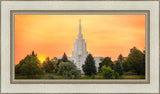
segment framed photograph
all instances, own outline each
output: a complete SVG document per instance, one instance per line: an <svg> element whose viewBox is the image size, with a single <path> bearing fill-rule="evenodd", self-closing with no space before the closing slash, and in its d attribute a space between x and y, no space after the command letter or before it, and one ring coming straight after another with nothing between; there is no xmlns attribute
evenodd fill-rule
<svg viewBox="0 0 160 94"><path fill-rule="evenodd" d="M25 93L29 94L36 93L48 94L67 93L97 93L95 94L103 93L107 94L132 93L138 94L142 93L147 94L159 94L160 92L159 86L160 82L159 70L160 66L159 61L159 5L159 0L127 1L118 0L114 1L107 0L97 1L90 1L68 0L64 1L48 0L35 0L31 1L23 0L14 1L6 0L1 0L1 18L0 22L1 30L0 37L1 35L1 48L0 52L1 56L0 71L0 94L12 93L10 94Z"/></svg>

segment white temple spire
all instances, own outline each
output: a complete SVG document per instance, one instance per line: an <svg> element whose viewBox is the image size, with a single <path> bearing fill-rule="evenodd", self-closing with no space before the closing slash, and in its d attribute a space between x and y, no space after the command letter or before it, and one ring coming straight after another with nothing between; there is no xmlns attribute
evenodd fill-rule
<svg viewBox="0 0 160 94"><path fill-rule="evenodd" d="M81 19L79 19L79 24L81 24Z"/></svg>
<svg viewBox="0 0 160 94"><path fill-rule="evenodd" d="M79 19L79 31L78 38L82 38L83 37L82 33L81 24L81 19Z"/></svg>
<svg viewBox="0 0 160 94"><path fill-rule="evenodd" d="M79 30L78 37L75 42L74 44L74 48L72 54L72 60L75 64L80 71L81 69L81 72L83 72L82 69L82 65L83 65L88 54L85 41L83 38L81 27L81 18L79 21Z"/></svg>

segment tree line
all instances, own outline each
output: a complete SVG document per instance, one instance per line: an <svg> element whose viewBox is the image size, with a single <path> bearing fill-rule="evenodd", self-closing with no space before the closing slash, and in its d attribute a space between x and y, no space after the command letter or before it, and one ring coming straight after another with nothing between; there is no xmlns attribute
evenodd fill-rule
<svg viewBox="0 0 160 94"><path fill-rule="evenodd" d="M114 79L112 78L118 79L121 74L122 76L124 72L130 72L135 73L138 75L144 75L145 73L145 52L146 51L142 52L135 47L133 47L130 51L129 55L126 57L124 57L120 54L117 59L117 60L113 62L110 57L101 58L101 63L100 61L98 69L96 68L94 59L92 55L93 54L88 54L84 63L82 66L83 71L86 76L90 76L101 75L106 79ZM33 52L29 55L28 55L23 59L15 66L15 71L16 75L21 75L26 76L29 78L35 78L37 74L38 75L43 75L47 73L53 73L57 75L61 75L64 79L76 79L80 78L81 74L80 70L78 70L75 64L69 60L68 59L66 54L64 53L63 57L60 59L55 58L51 59L48 56L42 64L40 62L37 56L38 55ZM51 76L50 78L52 78Z"/></svg>
<svg viewBox="0 0 160 94"><path fill-rule="evenodd" d="M99 64L98 70L96 70L95 63L93 58L91 54L89 54L86 60L84 65L82 66L83 68L84 73L85 71L85 75L91 76L92 75L97 75L95 74L100 73L105 78L111 79L116 78L114 79L120 78L118 77L124 74L124 72L127 73L133 73L137 75L145 75L145 51L141 52L140 50L135 47L133 47L130 51L129 55L127 57L123 57L122 54L119 55L116 61L113 62L110 57L101 58L101 62Z"/></svg>

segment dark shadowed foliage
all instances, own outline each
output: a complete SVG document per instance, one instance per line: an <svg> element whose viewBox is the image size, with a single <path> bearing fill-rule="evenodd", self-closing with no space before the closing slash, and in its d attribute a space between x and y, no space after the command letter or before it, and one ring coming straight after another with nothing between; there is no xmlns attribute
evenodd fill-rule
<svg viewBox="0 0 160 94"><path fill-rule="evenodd" d="M55 72L56 64L51 58L51 61L49 57L47 57L45 61L44 61L42 65L43 65L42 68L46 73L51 73Z"/></svg>
<svg viewBox="0 0 160 94"><path fill-rule="evenodd" d="M100 73L101 71L102 66L106 65L105 66L107 67L110 66L113 70L114 65L110 57L106 57L106 59L105 57L101 63L99 63L99 68L98 69Z"/></svg>
<svg viewBox="0 0 160 94"><path fill-rule="evenodd" d="M95 75L97 71L96 70L95 62L93 56L90 54L89 54L86 59L85 62L84 66L83 64L82 67L85 74L85 75L92 76L90 75Z"/></svg>
<svg viewBox="0 0 160 94"><path fill-rule="evenodd" d="M121 65L120 61L116 61L115 63L114 70L116 72L120 74L118 75L123 75L123 69Z"/></svg>
<svg viewBox="0 0 160 94"><path fill-rule="evenodd" d="M131 50L130 48L130 52L126 61L127 64L128 62L127 66L128 65L131 71L137 73L139 75L143 73L141 73L143 69L144 72L145 68L145 56L144 55L146 54L143 53L135 47L134 46Z"/></svg>

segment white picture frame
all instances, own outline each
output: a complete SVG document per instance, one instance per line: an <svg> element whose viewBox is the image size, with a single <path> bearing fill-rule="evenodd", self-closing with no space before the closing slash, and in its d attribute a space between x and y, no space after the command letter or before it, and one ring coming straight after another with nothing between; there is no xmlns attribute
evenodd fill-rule
<svg viewBox="0 0 160 94"><path fill-rule="evenodd" d="M10 1L2 0L1 3L1 84L0 82L1 87L1 91L0 93L4 94L5 93L16 93L14 94L21 93L55 93L139 93L151 93L158 94L160 93L159 88L160 79L159 72L159 1L51 1L17 1ZM11 54L11 40L12 40L10 31L12 30L11 25L10 27L11 21L11 14L14 9L14 11L18 10L23 12L23 11L27 10L31 11L35 10L38 11L42 10L46 11L57 10L69 11L67 10L76 11L83 11L81 10L90 11L102 11L106 10L111 11L134 11L132 10L139 11L137 10L149 11L150 18L149 22L150 28L149 27L150 32L149 35L150 39L148 40L150 45L149 54L149 63L150 61L149 68L149 83L140 83L140 81L137 81L136 84L128 83L124 83L121 81L122 83L109 83L109 82L105 84L102 83L98 84L90 84L70 83L65 83L69 80L64 80L64 83L59 83L53 84L45 83L45 80L41 83L33 83L36 81L34 81L29 84L20 82L18 83L11 83L12 79L11 75L14 75L14 73L11 69L10 65L12 60Z"/></svg>

